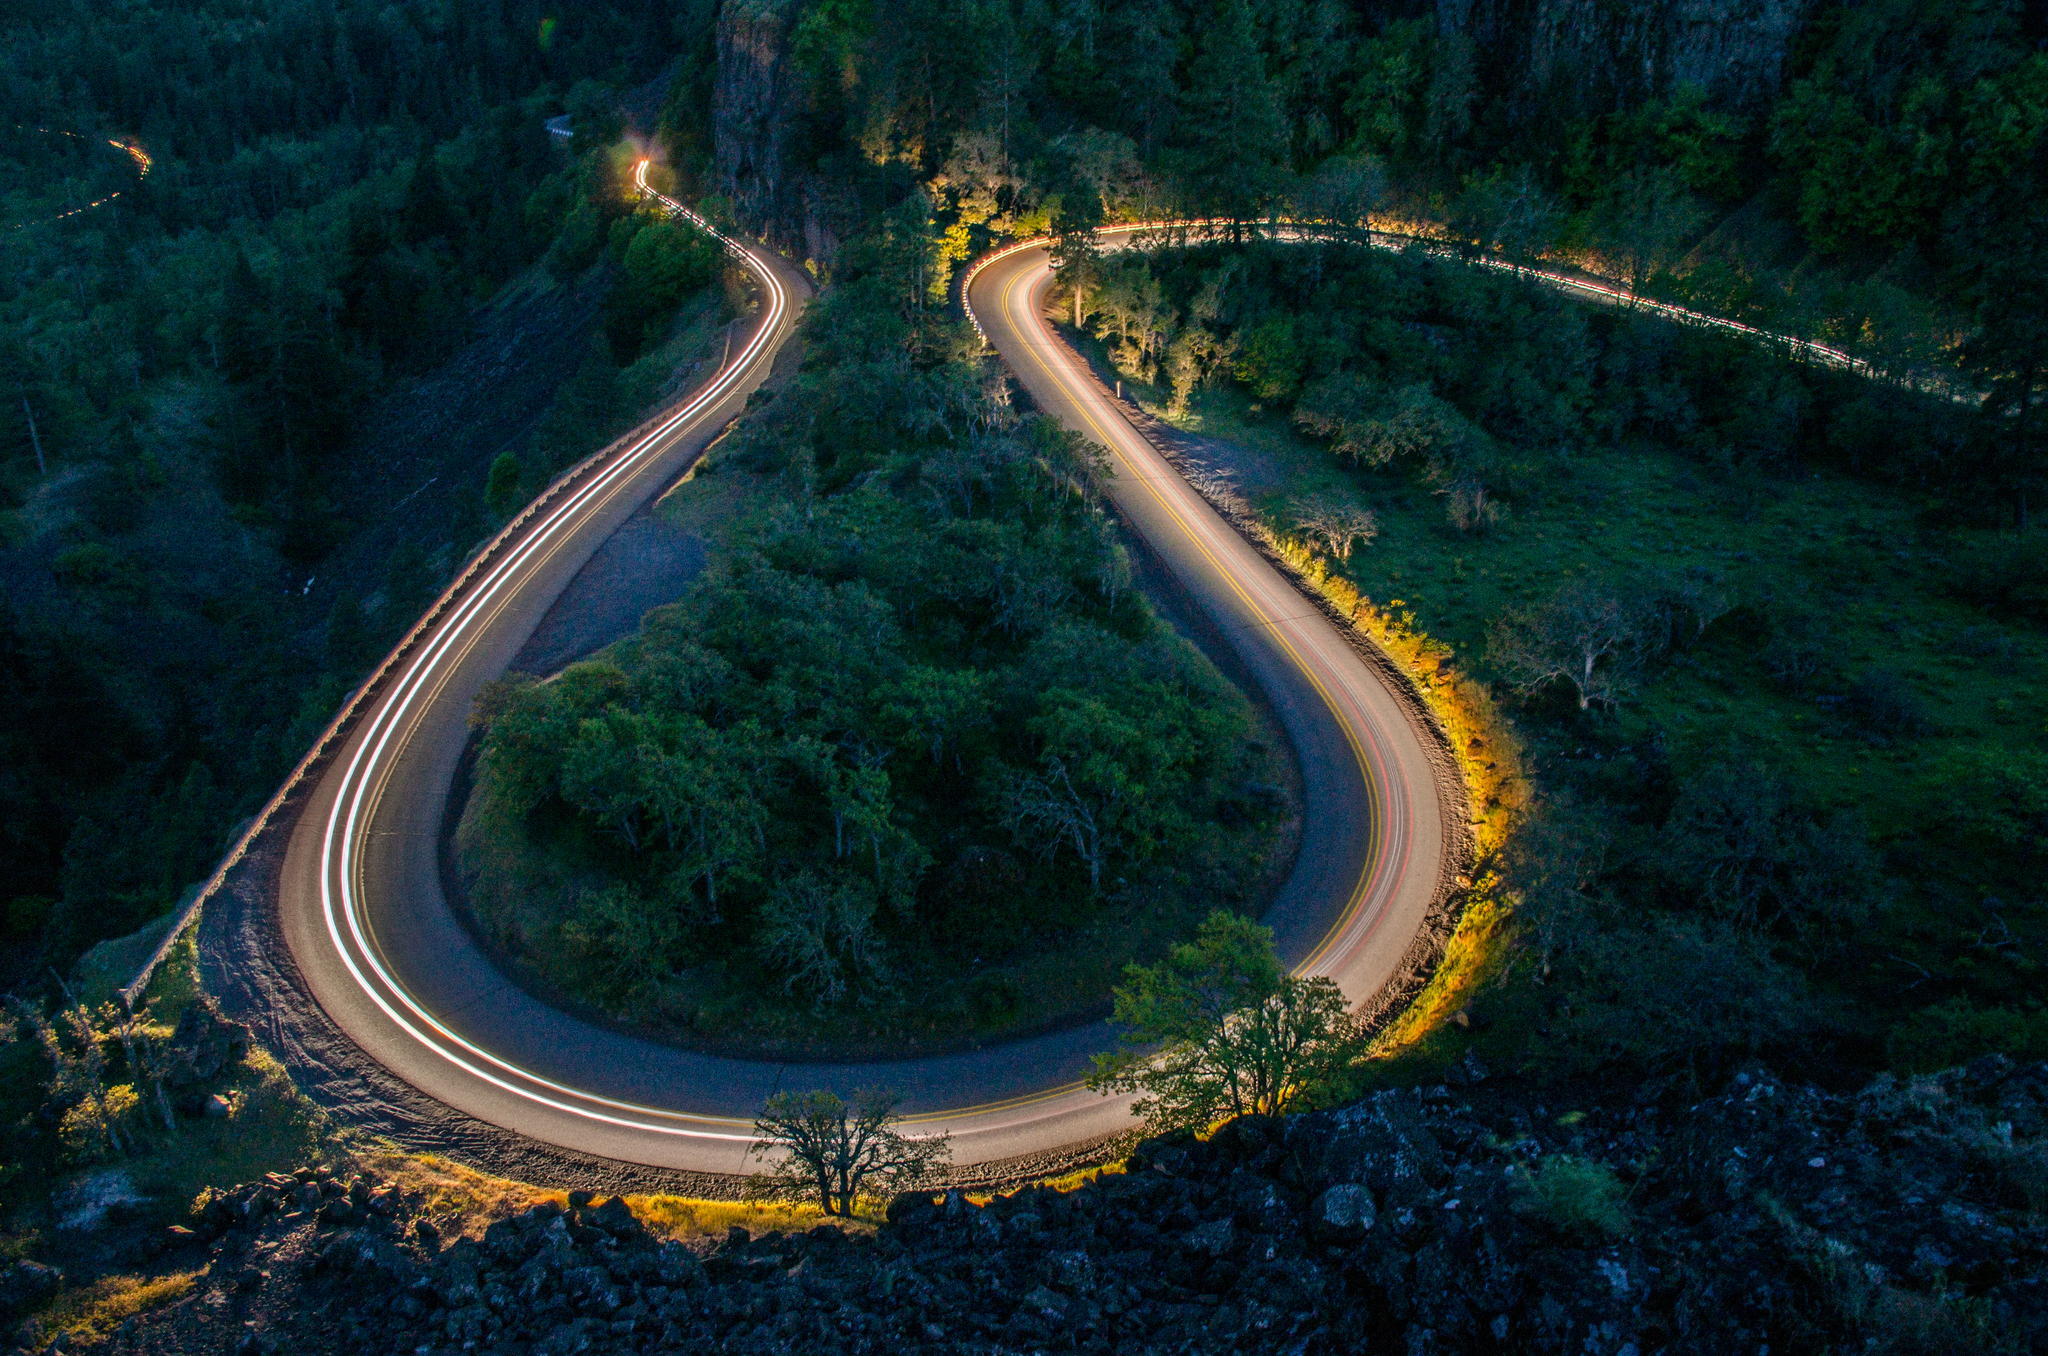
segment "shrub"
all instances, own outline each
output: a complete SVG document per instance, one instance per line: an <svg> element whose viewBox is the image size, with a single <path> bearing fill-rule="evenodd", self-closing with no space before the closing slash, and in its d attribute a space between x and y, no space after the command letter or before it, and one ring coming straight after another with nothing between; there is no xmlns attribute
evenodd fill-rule
<svg viewBox="0 0 2048 1356"><path fill-rule="evenodd" d="M1627 1190L1611 1169L1596 1161L1560 1154L1545 1157L1521 1182L1521 1208L1566 1234L1590 1240L1611 1240L1625 1237L1631 1225Z"/></svg>
<svg viewBox="0 0 2048 1356"><path fill-rule="evenodd" d="M1886 1049L1892 1067L1908 1073L1926 1073L1948 1068L1986 1054L2000 1053L2022 1060L2048 1059L2048 1011L1999 1006L1980 1006L1961 996L1920 1009L1891 1030Z"/></svg>

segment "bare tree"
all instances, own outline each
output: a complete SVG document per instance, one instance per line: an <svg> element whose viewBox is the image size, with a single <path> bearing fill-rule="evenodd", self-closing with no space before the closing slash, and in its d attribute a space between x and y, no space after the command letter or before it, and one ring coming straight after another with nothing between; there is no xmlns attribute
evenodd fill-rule
<svg viewBox="0 0 2048 1356"><path fill-rule="evenodd" d="M120 1041L129 1073L134 1081L138 1098L147 1090L153 1106L168 1133L176 1133L176 1120L164 1083L170 1060L169 1032L151 1022L147 1009L131 1009L122 1004L108 1003L99 1008L98 1017L102 1028Z"/></svg>
<svg viewBox="0 0 2048 1356"><path fill-rule="evenodd" d="M761 911L760 943L767 960L783 972L786 988L807 993L820 1005L839 1001L858 981L878 974L882 968L882 945L873 925L878 903L870 882L840 871L827 875L806 869L778 883Z"/></svg>
<svg viewBox="0 0 2048 1356"><path fill-rule="evenodd" d="M1376 518L1372 512L1345 501L1323 496L1295 498L1289 506L1300 536L1336 559L1348 561L1355 547L1369 545L1378 533Z"/></svg>
<svg viewBox="0 0 2048 1356"><path fill-rule="evenodd" d="M754 1193L784 1199L815 1200L828 1215L849 1216L862 1196L881 1191L901 1191L932 1183L950 1161L949 1136L912 1138L899 1133L894 1110L899 1098L893 1093L870 1089L856 1093L850 1102L828 1091L777 1093L768 1099L755 1123L756 1140L749 1155L771 1160L769 1170L751 1181Z"/></svg>
<svg viewBox="0 0 2048 1356"><path fill-rule="evenodd" d="M1454 529L1465 535L1483 536L1500 523L1505 511L1483 478L1475 472L1468 471L1451 477L1433 492L1444 498L1447 518Z"/></svg>
<svg viewBox="0 0 2048 1356"><path fill-rule="evenodd" d="M1642 610L1614 592L1582 581L1570 584L1536 608L1512 612L1498 619L1489 630L1489 655L1522 695L1559 683L1570 686L1581 710L1618 703L1633 687L1648 634Z"/></svg>
<svg viewBox="0 0 2048 1356"><path fill-rule="evenodd" d="M1099 891L1107 851L1103 827L1095 809L1074 785L1063 758L1048 757L1044 774L1020 776L1008 789L1006 818L1012 830L1035 838L1041 855L1050 856L1063 848L1074 852L1088 868L1091 891Z"/></svg>

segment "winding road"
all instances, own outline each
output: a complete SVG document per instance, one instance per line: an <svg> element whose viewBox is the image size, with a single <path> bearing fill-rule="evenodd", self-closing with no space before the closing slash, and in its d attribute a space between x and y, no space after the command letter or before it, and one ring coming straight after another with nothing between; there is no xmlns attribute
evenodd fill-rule
<svg viewBox="0 0 2048 1356"><path fill-rule="evenodd" d="M119 151L126 157L135 177L134 182L139 184L148 177L154 161L134 139L100 138L62 129L29 126L17 124L14 130L62 138L85 144L103 144ZM127 190L116 189L95 199L45 217L11 223L5 229L12 231L24 230L32 226L69 219L109 204L122 197Z"/></svg>
<svg viewBox="0 0 2048 1356"><path fill-rule="evenodd" d="M812 1065L724 1058L670 1048L592 1025L543 1003L503 977L459 922L442 891L439 846L477 692L504 670L579 567L635 509L668 487L741 408L793 328L807 285L793 266L758 247L720 237L758 283L762 304L741 350L684 404L564 478L478 557L388 661L302 767L277 898L280 926L310 996L365 1054L447 1107L544 1142L621 1161L714 1174L746 1172L754 1111L775 1090L881 1085L901 1091L914 1134L950 1133L960 1167L1027 1159L1128 1129L1129 1105L1080 1087L1089 1056L1111 1042L1102 1023L950 1055L880 1064ZM1037 245L1006 250L977 267L966 290L972 315L1042 409L1112 452L1114 505L1235 653L1289 733L1303 775L1307 821L1296 865L1268 913L1286 957L1302 972L1332 976L1361 1004L1403 973L1457 860L1463 827L1431 736L1393 680L1208 506L1138 434L1042 317L1050 261ZM284 806L289 786L250 834Z"/></svg>

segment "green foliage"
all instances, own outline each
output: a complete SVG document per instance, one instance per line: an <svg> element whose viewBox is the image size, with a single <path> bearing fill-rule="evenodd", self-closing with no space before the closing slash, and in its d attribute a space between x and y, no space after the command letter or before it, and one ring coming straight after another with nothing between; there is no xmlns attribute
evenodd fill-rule
<svg viewBox="0 0 2048 1356"><path fill-rule="evenodd" d="M1210 333L1238 345L1237 390L1213 388L1190 407L1201 428L1249 450L1217 453L1269 527L1300 537L1306 503L1371 513L1371 545L1329 560L1379 605L1442 638L1477 675L1525 690L1516 715L1541 770L1538 820L1518 830L1508 860L1521 962L1488 1001L1505 1015L1482 1041L1506 1060L1553 1073L1623 1067L1702 1076L1748 1056L1866 1061L1907 985L2024 1015L2047 937L2039 908L2044 640L2033 601L2042 577L2040 533L1948 526L1925 506L1930 484L1967 497L1979 487L1970 411L1847 381L1636 315L1588 312L1450 267L1342 250L1282 252L1255 245L1231 254L1206 248L1114 261L1094 327L1114 354L1165 341L1202 297ZM1475 483L1508 512L1477 532L1448 510L1454 493ZM1269 379L1279 334L1291 336L1295 394ZM2029 1048L2010 1029L1975 1048ZM1170 409L1171 390L1136 388L1137 398ZM1959 1055L1968 1041L1925 1038Z"/></svg>
<svg viewBox="0 0 2048 1356"><path fill-rule="evenodd" d="M1956 997L1918 1010L1890 1030L1885 1049L1892 1067L1908 1073L1929 1073L1956 1066L1989 1053L2029 1062L2048 1059L2048 1012L2033 1004L2025 1007L1983 1006L1966 997Z"/></svg>
<svg viewBox="0 0 2048 1356"><path fill-rule="evenodd" d="M275 785L373 651L403 631L410 586L434 581L436 552L471 546L484 463L429 470L438 447L408 461L405 482L361 456L366 403L445 359L467 337L472 309L548 250L571 207L588 199L600 247L617 190L541 130L555 91L587 76L634 78L667 62L668 6L630 3L561 16L548 51L532 42L541 16L527 5L465 0L424 7L281 0L254 22L240 0L97 7L63 1L8 15L0 82L0 224L21 220L0 285L0 663L9 698L0 736L0 898L10 901L0 942L0 987L19 985L163 911L212 861L235 822ZM409 502L402 532L419 547L388 591L363 532ZM488 492L495 513L512 512L523 489L502 462ZM134 137L153 160L146 180L104 139ZM51 213L118 190L118 200L59 220ZM23 132L59 118L78 138Z"/></svg>
<svg viewBox="0 0 2048 1356"><path fill-rule="evenodd" d="M1563 1154L1546 1155L1520 1182L1523 1208L1565 1234L1590 1242L1613 1241L1626 1238L1632 1223L1627 1205L1628 1192L1610 1167L1596 1161Z"/></svg>
<svg viewBox="0 0 2048 1356"><path fill-rule="evenodd" d="M816 305L807 324L808 362L791 389L749 421L714 475L762 478L771 491L732 551L680 603L651 613L637 636L546 683L498 688L485 702L479 802L565 866L573 898L539 922L543 962L615 1010L648 1014L675 1003L715 965L735 1002L889 1009L1057 929L1069 929L1171 878L1248 776L1245 704L1149 613L1088 482L1094 470L1080 446L1046 422L1019 422L991 399L987 375L948 325L916 315L918 250L901 248L888 226L868 243L876 263Z"/></svg>
<svg viewBox="0 0 2048 1356"><path fill-rule="evenodd" d="M717 278L723 257L721 248L711 236L683 221L665 214L643 212L624 219L613 235L613 246L620 259L621 277L607 297L606 328L615 355L627 362L656 338L683 299L708 287Z"/></svg>
<svg viewBox="0 0 2048 1356"><path fill-rule="evenodd" d="M1212 15L1196 28L1195 52L1188 68L1179 127L1199 210L1236 221L1260 217L1282 187L1288 130L1280 97L1254 30L1253 6L1244 0L1219 0Z"/></svg>
<svg viewBox="0 0 2048 1356"><path fill-rule="evenodd" d="M1153 1129L1204 1128L1218 1120L1250 1114L1273 1115L1328 1093L1365 1051L1365 1034L1333 981L1326 978L1302 979L1289 975L1274 952L1271 931L1240 916L1219 911L1212 914L1192 941L1179 945L1156 967L1131 966L1115 992L1114 1020L1125 1029L1122 1049L1097 1056L1089 1085L1101 1092L1137 1092L1134 1109Z"/></svg>
<svg viewBox="0 0 2048 1356"><path fill-rule="evenodd" d="M2048 126L2048 58L2027 52L2019 5L1952 6L1929 0L1896 0L1876 6L1843 6L1808 75L1796 81L1773 114L1769 150L1796 187L1798 221L1817 248L1832 251L1927 240L1950 205L1981 198L2026 164Z"/></svg>
<svg viewBox="0 0 2048 1356"><path fill-rule="evenodd" d="M524 468L517 454L509 449L499 454L492 462L486 479L485 504L493 516L502 519L511 517L525 503Z"/></svg>

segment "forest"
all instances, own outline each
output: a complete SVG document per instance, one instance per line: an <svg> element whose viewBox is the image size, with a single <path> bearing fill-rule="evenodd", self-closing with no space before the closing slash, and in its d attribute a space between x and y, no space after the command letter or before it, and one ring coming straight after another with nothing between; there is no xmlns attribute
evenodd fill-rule
<svg viewBox="0 0 2048 1356"><path fill-rule="evenodd" d="M724 489L723 545L711 573L616 648L544 682L513 679L486 699L478 785L463 835L480 917L550 980L611 1013L698 1038L747 1032L842 1050L858 1038L961 1040L1099 1007L1116 972L1224 901L1255 910L1287 799L1245 699L1154 614L1094 489L1089 450L1043 417L1020 418L961 320L924 304L916 236L886 219L847 256L805 324L806 366L679 495Z"/></svg>
<svg viewBox="0 0 2048 1356"><path fill-rule="evenodd" d="M1058 741L1131 714L1032 683L1059 646L1111 634L1152 683L1186 697L1210 681L1162 651L1076 481L1087 461L1032 423L996 427L950 307L962 264L1003 237L1051 232L1076 340L1171 423L1249 452L1237 474L1253 510L1489 682L1529 746L1536 812L1494 867L1519 907L1501 967L1499 1038L1577 1029L1585 1048L1660 1066L1770 1051L1909 1066L2038 1047L2040 716L2032 700L2048 555L2039 531L2048 17L2018 0L1800 4L1780 30L1727 23L1696 43L1666 9L1515 16L1515 7L1235 0L622 3L555 15L509 0L411 7L208 2L111 12L66 2L3 18L9 256L0 292L0 832L7 983L24 984L168 910L470 545L655 391L668 314L715 302L709 247L618 197L618 107L647 109L685 187L846 288L821 314L807 372L729 474L779 477L817 506L636 641L557 687L499 694L503 771L520 723L576 718L593 768L642 727L678 759L748 740L775 702L813 699L829 674L766 661L721 607L784 614L800 659L814 608L870 621L859 728L794 728L757 750L767 799L828 784L811 861L747 829L717 927L811 986L849 983L870 951L775 932L791 901L907 934L944 896L968 844L1034 857L1076 899L1186 839L1185 824L1140 822L1090 848L1019 808L1077 766ZM474 336L511 285L576 303L590 323L527 426L461 466L399 549L368 546L410 502L358 436L382 388L428 377ZM1371 217L1474 250L1589 269L1659 296L1846 346L1882 380L1803 369L1771 353L1413 259L1247 247L1135 261L1088 246L1095 224L1164 214L1303 219L1342 239ZM651 842L619 879L707 911L720 857L648 802L608 803L559 773L526 777L519 792L589 861ZM940 646L991 602L890 573L907 540L940 529L1012 562L1044 619L996 624L962 654ZM1225 718L1158 773L1217 790ZM719 700L658 686L679 669L736 675ZM1716 1001L1673 1005L1642 976L1700 976ZM952 754L911 732L945 710L965 723ZM573 155L540 128L565 108L580 131ZM599 890L576 927L615 927ZM892 751L880 780L859 749Z"/></svg>
<svg viewBox="0 0 2048 1356"><path fill-rule="evenodd" d="M218 3L105 7L61 0L0 15L0 153L8 167L0 214L12 227L0 276L0 861L0 985L20 985L161 914L199 877L461 555L555 470L588 452L633 400L621 375L683 297L709 285L715 257L690 241L653 238L630 253L638 229L602 147L618 90L657 73L677 39L707 34L708 6L610 5L552 18L532 4L466 0L443 6ZM602 333L537 392L548 416L503 448L495 478L467 465L411 506L402 548L364 549L416 485L399 485L363 426L381 394L432 370L475 339L479 305L519 277L544 298L605 296ZM598 148L572 158L542 126L565 106L588 121ZM147 177L107 141L119 139L149 155Z"/></svg>
<svg viewBox="0 0 2048 1356"><path fill-rule="evenodd" d="M1492 11L1261 2L917 6L887 22L859 0L731 6L720 86L734 102L783 95L765 124L722 125L670 109L682 166L780 238L824 253L891 208L928 213L925 285L939 306L966 260L1005 235L1053 234L1061 308L1101 367L1167 420L1212 439L1225 486L1280 538L1305 544L1380 611L1492 688L1530 752L1533 809L1493 868L1515 909L1490 993L1501 1018L1480 1047L1534 1067L1710 1070L1762 1051L1817 1067L1933 1067L1992 1049L2039 1054L2048 1025L2032 993L2044 931L2028 845L2040 834L2038 518L2048 57L2042 14L2020 3L1815 5L1779 36L1736 30L1720 50L1686 56L1665 17L1557 17L1544 62L1530 62L1529 25ZM1589 270L1656 296L1846 347L1877 380L1806 367L1760 348L1427 263L1334 248L1101 254L1087 233L1103 221L1201 215L1248 223L1278 213L1345 238L1370 219L1497 255ZM1640 75L1599 61L1641 43Z"/></svg>

